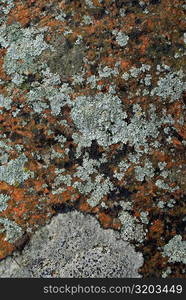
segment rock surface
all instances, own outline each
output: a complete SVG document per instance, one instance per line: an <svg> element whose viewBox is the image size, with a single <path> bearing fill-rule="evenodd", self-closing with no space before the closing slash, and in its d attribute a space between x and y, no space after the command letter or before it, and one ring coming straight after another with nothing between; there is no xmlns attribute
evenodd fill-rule
<svg viewBox="0 0 186 300"><path fill-rule="evenodd" d="M4 264L17 249L23 248L34 233L50 221L54 215L71 209L88 214L92 214L106 231L111 229L119 232L121 239L135 246L135 250L143 254L144 262L137 272L143 277L185 277L185 261L184 257L186 209L185 202L186 176L185 157L186 136L185 113L185 52L186 46L185 19L186 5L184 0L145 0L141 1L117 0L24 0L1 0L0 17L0 258ZM64 275L86 262L82 252L63 268ZM92 259L96 276L94 257L98 257L98 261L105 261L107 255L101 247L86 252ZM181 251L174 246L174 240L181 246ZM125 271L121 270L120 276L124 276Z"/></svg>
<svg viewBox="0 0 186 300"><path fill-rule="evenodd" d="M104 230L93 216L87 215L75 211L59 215L53 218L50 224L46 225L37 231L30 241L25 247L21 254L15 252L13 256L8 258L0 263L0 278L22 278L26 277L45 278L110 278L139 278L138 269L143 265L143 257L141 253L135 251L133 246L122 240L119 233L110 229Z"/></svg>

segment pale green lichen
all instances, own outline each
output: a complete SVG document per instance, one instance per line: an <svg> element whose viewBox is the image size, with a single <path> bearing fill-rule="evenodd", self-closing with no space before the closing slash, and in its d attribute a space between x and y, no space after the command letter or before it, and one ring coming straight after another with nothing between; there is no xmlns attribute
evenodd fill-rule
<svg viewBox="0 0 186 300"><path fill-rule="evenodd" d="M121 233L123 239L129 241L134 240L141 243L144 239L146 234L145 233L143 229L143 225L139 224L137 218L133 217L128 211L123 210L119 215L119 220L120 220L122 224Z"/></svg>
<svg viewBox="0 0 186 300"><path fill-rule="evenodd" d="M19 184L23 182L29 178L34 175L34 173L29 171L25 173L24 166L28 159L27 158L24 154L21 154L19 157L13 160L10 160L6 165L0 166L0 181L4 181L10 184L11 185Z"/></svg>
<svg viewBox="0 0 186 300"><path fill-rule="evenodd" d="M105 178L101 175L97 175L93 184L93 186L91 190L93 190L93 191L87 201L90 205L90 206L94 207L99 204L100 200L111 191L114 190L114 186L110 180L108 179L110 178L103 179ZM92 181L90 184L89 182L87 183L91 185Z"/></svg>
<svg viewBox="0 0 186 300"><path fill-rule="evenodd" d="M6 16L14 6L14 1L12 0L1 0L1 2L2 8L1 6L2 11Z"/></svg>
<svg viewBox="0 0 186 300"><path fill-rule="evenodd" d="M166 267L168 268L162 273L162 278L167 278L172 272L170 267Z"/></svg>
<svg viewBox="0 0 186 300"><path fill-rule="evenodd" d="M89 25L93 23L92 18L88 15L84 15L83 18L83 22L85 25Z"/></svg>
<svg viewBox="0 0 186 300"><path fill-rule="evenodd" d="M170 199L167 204L167 207L170 208L174 207L175 203L176 205L176 200L174 199Z"/></svg>
<svg viewBox="0 0 186 300"><path fill-rule="evenodd" d="M66 17L66 13L64 11L60 10L60 14L55 17L55 19L60 21L64 22Z"/></svg>
<svg viewBox="0 0 186 300"><path fill-rule="evenodd" d="M71 115L74 122L77 127L81 132L83 134L82 139L84 145L90 146L92 140L96 139L100 145L106 146L110 144L115 143L114 139L116 140L117 138L115 134L119 128L127 124L121 122L128 116L122 110L121 102L119 98L110 94L99 93L94 96L96 97L86 96L78 96L75 100L74 104L71 111Z"/></svg>
<svg viewBox="0 0 186 300"><path fill-rule="evenodd" d="M0 96L0 107L2 107L6 109L6 110L10 110L11 108L12 99L8 97L4 97L1 93ZM2 109L0 109L0 115L2 113Z"/></svg>
<svg viewBox="0 0 186 300"><path fill-rule="evenodd" d="M116 36L116 40L118 44L122 47L126 46L128 42L129 38L125 33L120 31L118 32L117 30L113 30L112 33L112 34Z"/></svg>
<svg viewBox="0 0 186 300"><path fill-rule="evenodd" d="M169 72L166 76L159 79L157 83L157 87L153 88L151 92L151 96L158 96L164 99L170 98L169 99L172 103L173 101L178 99L181 97L182 93L186 88L186 84L183 82L184 74L182 70L177 71L179 72Z"/></svg>
<svg viewBox="0 0 186 300"><path fill-rule="evenodd" d="M0 194L0 212L4 211L8 207L8 203L7 203L10 198L10 196L4 194Z"/></svg>
<svg viewBox="0 0 186 300"><path fill-rule="evenodd" d="M0 224L3 225L4 228L0 229L0 232L4 233L5 231L6 235L5 240L11 243L15 242L18 239L23 235L23 231L21 227L16 224L15 222L10 220L6 218L0 218Z"/></svg>
<svg viewBox="0 0 186 300"><path fill-rule="evenodd" d="M49 101L51 110L53 115L59 115L61 111L61 109L65 104L71 105L71 99L70 94L72 90L69 85L70 84L65 83L60 86L60 88L55 87L61 83L59 76L59 75L51 73L49 68L47 68L40 73L43 75L43 79L42 84L36 83L30 90L27 95L28 102L30 106L32 106L33 110L38 113L41 113L44 109L49 108L48 104L46 103L46 99Z"/></svg>
<svg viewBox="0 0 186 300"><path fill-rule="evenodd" d="M19 76L23 74L27 75L30 72L36 72L38 69L38 61L35 61L35 58L41 55L44 50L51 47L44 41L44 37L43 33L48 29L44 28L37 30L34 28L19 28L19 25L16 26L16 31L17 31L15 36L13 36L15 29L15 25L12 26L14 27L6 30L12 30L7 38L5 33L3 38L5 39L4 44L8 46L6 54L4 60L4 68L8 75L12 75L15 76L18 72Z"/></svg>
<svg viewBox="0 0 186 300"><path fill-rule="evenodd" d="M121 161L118 166L119 168L119 172L115 171L114 172L114 177L118 179L119 180L120 180L125 176L125 172L127 171L130 166L130 164L125 161Z"/></svg>
<svg viewBox="0 0 186 300"><path fill-rule="evenodd" d="M180 188L178 186L171 188L169 184L165 182L161 179L158 179L155 183L156 186L161 189L168 190L172 192L176 191L176 190Z"/></svg>
<svg viewBox="0 0 186 300"><path fill-rule="evenodd" d="M163 170L167 164L166 162L158 162L158 166L160 170Z"/></svg>
<svg viewBox="0 0 186 300"><path fill-rule="evenodd" d="M70 174L66 174L66 170L64 169L57 169L56 167L55 172L56 175L55 180L52 186L52 194L60 194L62 192L66 191L66 187L71 186L72 186L72 178Z"/></svg>
<svg viewBox="0 0 186 300"><path fill-rule="evenodd" d="M106 78L112 76L112 75L115 76L119 74L117 73L119 73L117 68L113 69L107 66L106 66L102 69L101 70L101 66L99 66L100 70L99 68L98 72L100 79L102 78Z"/></svg>
<svg viewBox="0 0 186 300"><path fill-rule="evenodd" d="M163 256L165 256L169 257L169 262L184 262L182 263L186 264L186 241L183 241L181 235L177 235L170 240L169 240L168 244L166 244L163 248Z"/></svg>
<svg viewBox="0 0 186 300"><path fill-rule="evenodd" d="M146 179L150 179L154 177L154 169L151 162L148 160L146 160L144 165L143 167L139 166L135 167L135 173L136 179L139 181L143 181L146 177Z"/></svg>
<svg viewBox="0 0 186 300"><path fill-rule="evenodd" d="M100 165L101 162L97 160L89 159L88 155L86 153L83 160L83 165L77 167L77 171L74 173L73 177L81 179L81 181L75 181L73 185L74 188L78 189L78 191L84 195L88 196L87 202L93 207L99 204L103 196L107 195L110 191L114 189L114 186L108 177L105 179L103 175L99 173L98 169ZM96 178L91 177L92 174Z"/></svg>
<svg viewBox="0 0 186 300"><path fill-rule="evenodd" d="M149 217L148 219L149 212L141 212L140 214L140 218L143 224L148 224L149 222Z"/></svg>
<svg viewBox="0 0 186 300"><path fill-rule="evenodd" d="M95 7L92 0L85 0L85 4L90 8L95 8Z"/></svg>

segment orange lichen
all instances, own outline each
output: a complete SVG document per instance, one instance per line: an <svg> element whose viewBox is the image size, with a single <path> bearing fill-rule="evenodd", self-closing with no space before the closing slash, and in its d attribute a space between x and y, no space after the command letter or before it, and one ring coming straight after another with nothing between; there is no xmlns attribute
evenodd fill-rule
<svg viewBox="0 0 186 300"><path fill-rule="evenodd" d="M0 233L0 259L2 259L6 256L11 254L15 248L14 245L13 245L5 240L4 239L4 235Z"/></svg>
<svg viewBox="0 0 186 300"><path fill-rule="evenodd" d="M98 218L104 228L107 228L111 226L112 222L112 218L103 212L101 212L98 214Z"/></svg>
<svg viewBox="0 0 186 300"><path fill-rule="evenodd" d="M153 232L157 232L161 234L162 234L164 230L164 226L162 221L160 220L156 220L152 223L154 224L152 226L151 224L150 231L152 230Z"/></svg>
<svg viewBox="0 0 186 300"><path fill-rule="evenodd" d="M13 22L14 21L18 22L23 26L25 26L30 21L31 17L30 12L27 7L24 3L16 3L14 7L9 15L8 22L9 24Z"/></svg>
<svg viewBox="0 0 186 300"><path fill-rule="evenodd" d="M138 146L143 154L140 158L139 166L143 168L146 158L150 160L155 174L153 178L145 176L143 181L137 181L135 175L136 163L131 163L128 154L136 154L135 143L127 142L122 149L122 142L109 145L106 150L95 140L95 150L90 147L82 147L81 157L77 158L75 154L77 147L73 140L72 135L77 129L71 115L71 108L67 105L61 108L60 114L56 116L51 112L50 104L47 98L42 101L49 106L38 115L27 98L34 80L43 87L43 79L40 70L32 73L31 69L23 76L27 84L15 85L11 82L11 76L7 76L3 66L7 52L5 48L0 49L0 78L6 82L0 85L0 94L12 99L11 109L7 110L2 107L0 117L2 138L11 149L6 150L8 161L15 159L23 152L28 160L24 166L24 172L33 172L33 177L29 178L22 183L12 186L4 182L0 182L0 190L6 195L10 196L7 209L0 213L3 218L8 218L15 221L24 230L34 231L40 224L44 224L55 212L54 205L68 204L85 213L91 213L97 217L104 228L112 228L119 231L122 225L117 217L124 201L131 203L131 213L141 222L141 212L148 212L149 223L143 225L148 231L145 244L139 246L147 258L142 269L144 276L148 275L159 276L161 272L157 267L163 270L168 262L161 255L158 248L164 245L165 239L177 233L178 218L186 211L183 207L184 183L184 169L177 175L176 170L185 163L183 138L186 138L186 126L183 122L183 109L185 95L181 98L169 103L169 98L162 102L160 96L150 97L151 86L144 87L149 90L149 94L145 96L135 93L142 84L146 72L140 73L138 77L131 77L130 72L132 67L140 68L142 64L150 66L149 73L152 77L151 85L156 87L160 75L156 71L157 64L170 66L174 72L180 70L183 63L183 57L174 58L175 53L179 52L179 44L183 46L184 11L180 7L180 0L162 0L158 5L151 5L150 0L143 1L148 7L148 12L141 6L135 4L136 1L106 1L91 0L96 8L91 8L82 1L31 0L25 1L16 0L8 16L7 26L18 22L24 31L31 27L40 29L47 26L47 31L43 35L45 42L55 47L59 40L68 41L70 52L79 36L83 36L80 48L84 48L82 67L84 80L82 84L73 85L73 75L67 76L59 73L61 81L69 84L72 89L71 100L75 102L77 96L86 96L109 92L111 84L115 85L116 91L127 114L127 125L133 118L132 106L137 103L149 118L149 104L156 105L156 116L161 120L163 108L167 108L165 113L174 119L169 137L163 132L169 129L167 124L163 124L159 130L157 140L159 144L158 148L144 152L144 147ZM61 183L59 187L63 192L55 193L56 169L64 168L62 174L71 176L71 183L83 182L77 176L73 176L79 166L82 166L82 160L85 153L89 153L95 159L105 153L107 161L105 165L101 165L99 170L104 178L109 178L116 188L101 199L106 206L99 204L92 208L88 203L88 196L81 193L71 186ZM0 235L0 259L10 254L14 250L13 246L4 241L4 235ZM97 74L100 66L115 69L117 63L118 73L111 77L100 78ZM157 180L162 180L162 171L159 167L159 163L165 163L165 170L169 176L164 181L170 189L161 189L155 184ZM129 37L126 47L120 47L113 33L113 29L123 33ZM122 180L117 180L114 174L120 171L119 163L125 160L130 163L129 168L123 172ZM167 209L159 208L157 204L161 199L165 208L171 197L177 201L173 209ZM95 75L97 80L95 89L85 82L91 75ZM56 138L60 133L66 137L65 143L58 143ZM63 21L57 20L57 16L62 10L66 15ZM43 60L47 65L49 58L41 55L37 61ZM121 77L125 71L130 75L127 82ZM69 126L59 124L59 120L65 120ZM86 16L90 17L90 24L83 21ZM51 155L52 149L57 154L52 160ZM124 8L125 17L121 16L121 8ZM21 150L17 151L16 145L23 146ZM152 136L148 138L146 144L151 143ZM171 219L172 230L168 230L169 225ZM60 85L55 85L57 91ZM64 39L64 32L68 33ZM16 113L14 118L11 113ZM24 60L18 60L24 64ZM93 174L91 180L95 179ZM140 117L140 113L135 114Z"/></svg>

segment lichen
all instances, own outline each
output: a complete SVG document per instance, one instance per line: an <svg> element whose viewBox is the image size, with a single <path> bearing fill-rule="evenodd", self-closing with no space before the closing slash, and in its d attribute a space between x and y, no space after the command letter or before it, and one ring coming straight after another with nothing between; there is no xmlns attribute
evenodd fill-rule
<svg viewBox="0 0 186 300"><path fill-rule="evenodd" d="M112 144L117 142L117 138L116 134L118 130L126 125L126 123L122 121L128 116L122 110L121 102L119 98L115 96L108 94L99 93L94 96L96 97L88 96L78 96L75 100L74 104L71 111L71 115L73 120L75 124L82 134L82 139L85 145L89 146L92 140L97 140L98 144L105 146Z"/></svg>
<svg viewBox="0 0 186 300"><path fill-rule="evenodd" d="M186 88L186 86L182 79L183 79L184 75L182 70L177 71L179 72L169 72L166 76L159 79L157 83L157 87L153 88L151 92L151 96L157 95L158 96L164 99L168 99L167 98L172 102L180 98L182 93Z"/></svg>
<svg viewBox="0 0 186 300"><path fill-rule="evenodd" d="M25 172L24 170L24 166L27 161L28 161L27 157L23 154L17 158L13 160L11 160L5 165L0 166L0 181L4 181L10 184L10 185L14 185L17 183L21 183L28 179L30 177L34 175L34 173L29 171L30 172Z"/></svg>
<svg viewBox="0 0 186 300"><path fill-rule="evenodd" d="M144 240L146 234L145 233L142 225L138 223L138 220L134 217L132 217L130 213L127 211L123 210L119 215L119 218L122 224L121 232L123 240L129 241L134 240L140 243Z"/></svg>
<svg viewBox="0 0 186 300"><path fill-rule="evenodd" d="M115 29L112 33L116 36L116 40L118 44L122 47L126 46L128 42L129 38L126 34L120 31L119 32L116 30Z"/></svg>
<svg viewBox="0 0 186 300"><path fill-rule="evenodd" d="M6 54L4 60L4 68L8 75L15 75L18 73L20 77L21 74L26 75L32 72L36 72L38 69L38 65L36 60L34 59L42 54L41 53L50 46L44 41L44 37L42 32L46 31L46 27L40 30L37 30L33 28L27 28L23 29L18 26L13 25L13 28L9 29L9 38L4 33L4 38L5 40L3 45L8 46ZM13 34L16 29L17 31L16 35Z"/></svg>
<svg viewBox="0 0 186 300"><path fill-rule="evenodd" d="M0 94L0 107L2 107L6 109L6 110L10 110L11 108L12 99L8 97L4 97L4 96ZM0 108L0 114L2 114L2 110Z"/></svg>
<svg viewBox="0 0 186 300"><path fill-rule="evenodd" d="M23 235L23 231L21 227L16 224L17 223L6 218L0 218L0 224L5 228L1 229L0 228L0 232L6 233L6 235L5 240L11 243L13 243Z"/></svg>
<svg viewBox="0 0 186 300"><path fill-rule="evenodd" d="M24 249L21 255L17 253L15 257L17 263L9 257L0 263L0 277L15 277L56 278L67 278L71 277L76 278L131 278L131 277L140 278L141 276L138 272L139 267L143 264L143 257L141 253L135 251L134 247L121 239L119 233L110 229L104 230L93 216L87 215L74 211L54 217L51 223L39 229L28 244Z"/></svg>
<svg viewBox="0 0 186 300"><path fill-rule="evenodd" d="M4 194L0 194L0 212L4 211L8 207L8 203L7 202L10 198L10 196Z"/></svg>
<svg viewBox="0 0 186 300"><path fill-rule="evenodd" d="M146 161L144 167L138 166L135 168L135 175L137 180L142 181L144 180L144 178L150 179L154 177L154 169L151 162L150 161Z"/></svg>
<svg viewBox="0 0 186 300"><path fill-rule="evenodd" d="M182 241L182 236L180 235L176 235L170 240L169 240L168 244L166 244L163 248L163 255L168 257L169 258L169 262L184 262L182 263L186 264L186 241Z"/></svg>
<svg viewBox="0 0 186 300"><path fill-rule="evenodd" d="M77 189L84 195L88 196L87 202L91 205L90 206L94 207L99 204L104 195L107 195L110 191L114 189L114 187L112 183L109 178L105 179L103 175L99 173L98 169L96 168L100 166L100 162L96 160L90 159L89 159L87 155L85 155L83 161L83 165L78 167L76 172L75 172L73 176L78 178L82 180L80 181L76 181L73 185L73 187ZM95 178L94 179L90 176L93 175L93 173Z"/></svg>

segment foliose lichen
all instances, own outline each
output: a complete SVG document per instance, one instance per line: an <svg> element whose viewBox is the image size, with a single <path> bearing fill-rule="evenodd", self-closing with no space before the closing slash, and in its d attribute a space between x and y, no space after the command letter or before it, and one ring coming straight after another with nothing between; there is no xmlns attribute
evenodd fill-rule
<svg viewBox="0 0 186 300"><path fill-rule="evenodd" d="M163 255L169 257L169 262L184 262L182 263L186 264L186 241L183 241L181 235L176 235L170 240L169 240L168 244L166 244L163 248Z"/></svg>

